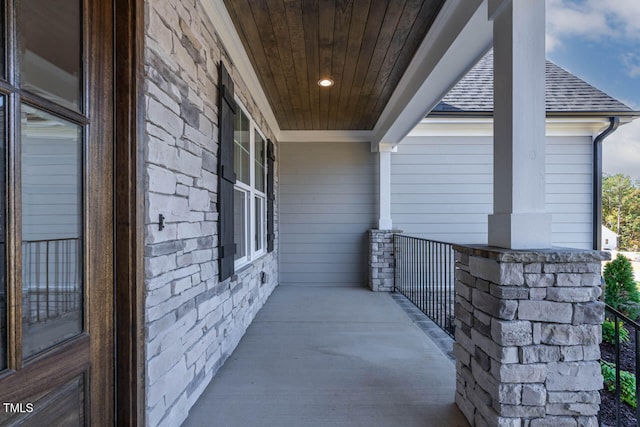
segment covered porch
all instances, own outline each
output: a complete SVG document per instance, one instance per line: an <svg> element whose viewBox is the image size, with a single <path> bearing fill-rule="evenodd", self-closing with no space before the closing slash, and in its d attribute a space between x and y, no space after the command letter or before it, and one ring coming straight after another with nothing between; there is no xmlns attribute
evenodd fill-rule
<svg viewBox="0 0 640 427"><path fill-rule="evenodd" d="M454 403L455 383L455 364L431 338L433 323L399 294L378 293L352 286L282 286L277 288L250 326L234 352L196 402L183 426L192 427L211 425L211 420L222 426L285 426L289 425L322 426L334 425L347 426L467 426L467 421ZM451 346L451 339L440 331L443 340Z"/></svg>

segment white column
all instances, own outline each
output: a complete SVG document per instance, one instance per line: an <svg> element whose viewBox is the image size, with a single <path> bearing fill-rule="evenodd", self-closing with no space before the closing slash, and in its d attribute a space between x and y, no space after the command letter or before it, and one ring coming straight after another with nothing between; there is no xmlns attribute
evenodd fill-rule
<svg viewBox="0 0 640 427"><path fill-rule="evenodd" d="M551 215L545 213L545 2L538 0L489 0L489 19L493 20L494 44L494 213L489 216L488 245L514 249L542 249L551 247Z"/></svg>
<svg viewBox="0 0 640 427"><path fill-rule="evenodd" d="M379 211L378 230L391 230L393 226L391 216L391 153L396 150L392 144L384 143L380 143L376 145L379 156Z"/></svg>

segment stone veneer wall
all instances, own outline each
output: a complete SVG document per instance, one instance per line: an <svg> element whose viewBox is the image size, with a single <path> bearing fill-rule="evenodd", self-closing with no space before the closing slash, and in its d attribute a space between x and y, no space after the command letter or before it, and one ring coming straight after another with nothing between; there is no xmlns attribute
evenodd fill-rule
<svg viewBox="0 0 640 427"><path fill-rule="evenodd" d="M491 248L454 246L456 253L455 353L457 374L456 403L472 425L539 427L544 426L596 426L600 400L599 391L603 385L599 362L600 355L601 325L604 318L604 304L599 301L601 261L609 256L603 252L578 250L514 251Z"/></svg>
<svg viewBox="0 0 640 427"><path fill-rule="evenodd" d="M147 0L145 6L145 158L145 202L146 219L145 248L146 326L146 423L150 426L179 426L186 417L190 408L234 348L278 282L277 250L256 260L222 283L218 282L217 196L218 106L218 64L223 59L234 80L235 92L267 137L274 138L241 79L232 65L199 1L179 2L168 0ZM162 231L158 225L159 213L165 216L166 225ZM267 283L261 283L261 272L266 272Z"/></svg>
<svg viewBox="0 0 640 427"><path fill-rule="evenodd" d="M383 230L371 229L369 233L368 275L368 280L369 286L372 291L377 291L390 292L394 290L394 285L395 263L393 241L393 235L403 233L399 230Z"/></svg>

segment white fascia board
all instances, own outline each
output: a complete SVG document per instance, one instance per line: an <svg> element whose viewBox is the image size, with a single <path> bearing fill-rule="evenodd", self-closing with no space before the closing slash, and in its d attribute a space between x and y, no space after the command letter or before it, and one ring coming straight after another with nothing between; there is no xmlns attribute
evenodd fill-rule
<svg viewBox="0 0 640 427"><path fill-rule="evenodd" d="M374 143L384 142L395 144L399 143L476 63L492 46L493 26L487 17L487 0L450 0L445 3L432 26L382 113L374 129L375 136Z"/></svg>
<svg viewBox="0 0 640 427"><path fill-rule="evenodd" d="M214 27L216 33L223 48L230 58L232 62L264 117L272 131L276 140L279 140L280 133L280 129L277 121L255 71L229 14L224 4L223 0L203 0L202 4Z"/></svg>
<svg viewBox="0 0 640 427"><path fill-rule="evenodd" d="M493 119L489 117L479 118L435 117L426 117L406 136L412 137L423 136L482 136L491 137L493 133ZM546 122L546 136L596 136L610 125L608 117L547 117ZM628 123L630 119L621 118L621 124Z"/></svg>

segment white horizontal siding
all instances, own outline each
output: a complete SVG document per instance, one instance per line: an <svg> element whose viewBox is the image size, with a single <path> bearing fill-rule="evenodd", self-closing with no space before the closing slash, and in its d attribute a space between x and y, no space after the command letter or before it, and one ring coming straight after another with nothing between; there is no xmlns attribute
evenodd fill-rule
<svg viewBox="0 0 640 427"><path fill-rule="evenodd" d="M279 151L279 214L280 276L282 284L336 286L342 285L363 286L366 281L367 231L375 226L376 182L375 155L371 153L369 143L327 143L323 144L291 143L281 143Z"/></svg>
<svg viewBox="0 0 640 427"><path fill-rule="evenodd" d="M398 147L398 151L392 155L392 216L394 227L402 230L407 234L449 242L487 244L487 216L493 212L493 173L492 138L484 136L421 136L406 138ZM557 246L591 248L592 194L591 173L591 137L547 137L546 164L546 207L553 217L552 234L553 244Z"/></svg>

